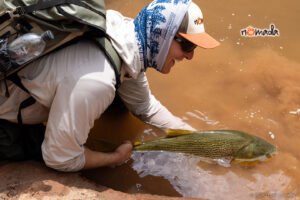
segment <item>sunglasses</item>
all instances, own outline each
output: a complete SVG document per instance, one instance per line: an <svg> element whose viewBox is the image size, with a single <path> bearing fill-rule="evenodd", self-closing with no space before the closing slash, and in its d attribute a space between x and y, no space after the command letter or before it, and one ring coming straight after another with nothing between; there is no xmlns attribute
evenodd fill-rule
<svg viewBox="0 0 300 200"><path fill-rule="evenodd" d="M180 44L182 51L187 52L188 52L188 53L193 51L197 46L198 45L196 45L193 43L192 43L189 41L177 36L175 36L174 39L176 41Z"/></svg>

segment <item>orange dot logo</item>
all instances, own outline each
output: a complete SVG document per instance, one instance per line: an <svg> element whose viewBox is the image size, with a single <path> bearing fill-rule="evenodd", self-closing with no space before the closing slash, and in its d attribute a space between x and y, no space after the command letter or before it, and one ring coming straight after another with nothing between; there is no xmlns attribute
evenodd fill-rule
<svg viewBox="0 0 300 200"><path fill-rule="evenodd" d="M197 25L199 25L203 23L203 19L199 17L195 20L194 19L194 23Z"/></svg>
<svg viewBox="0 0 300 200"><path fill-rule="evenodd" d="M250 37L254 36L255 32L255 29L253 27L249 26L249 28L248 26L246 32L247 30L247 36Z"/></svg>

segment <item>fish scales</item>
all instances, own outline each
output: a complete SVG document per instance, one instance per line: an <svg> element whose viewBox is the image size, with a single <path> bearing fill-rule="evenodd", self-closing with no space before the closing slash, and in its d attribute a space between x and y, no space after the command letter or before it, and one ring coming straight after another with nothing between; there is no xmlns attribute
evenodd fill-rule
<svg viewBox="0 0 300 200"><path fill-rule="evenodd" d="M215 134L207 133L202 133L187 135L178 136L176 137L164 138L151 141L145 143L139 147L136 148L136 150L154 150L171 151L187 153L205 157L209 157L213 158L234 156L232 155L244 145L250 142L250 140L237 134L226 134L222 133L213 133Z"/></svg>

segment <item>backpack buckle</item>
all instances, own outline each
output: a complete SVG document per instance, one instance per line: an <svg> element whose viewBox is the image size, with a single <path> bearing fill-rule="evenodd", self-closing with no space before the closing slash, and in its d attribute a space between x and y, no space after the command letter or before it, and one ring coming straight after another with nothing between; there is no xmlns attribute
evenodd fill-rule
<svg viewBox="0 0 300 200"><path fill-rule="evenodd" d="M26 12L24 8L25 7L20 6L18 7L15 8L15 9L11 14L12 17L18 16L22 16L22 15L26 14Z"/></svg>

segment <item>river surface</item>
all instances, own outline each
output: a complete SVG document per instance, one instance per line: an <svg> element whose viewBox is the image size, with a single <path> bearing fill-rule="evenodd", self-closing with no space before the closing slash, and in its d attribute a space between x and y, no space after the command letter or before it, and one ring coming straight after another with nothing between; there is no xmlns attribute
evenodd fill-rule
<svg viewBox="0 0 300 200"><path fill-rule="evenodd" d="M163 75L150 68L147 72L152 92L173 113L197 129L201 130L232 129L244 131L260 137L277 146L278 152L275 156L266 162L251 166L242 166L234 164L229 167L225 167L200 161L197 157L168 153L155 153L133 154L131 159L124 165L112 168L104 168L87 171L86 176L99 183L115 189L130 193L145 193L213 199L300 199L300 155L299 151L300 141L300 48L299 28L300 16L300 0L247 1L229 0L225 1L213 0L208 1L200 0L194 1L201 6L204 16L206 31L216 38L222 45L212 50L196 49L193 61L183 61L175 65L169 75ZM162 135L162 131L141 122L123 109L115 106L97 122L90 136L88 144L97 150L97 142L101 140L119 143L126 139L137 140L145 140ZM151 1L142 0L136 1L130 0L118 1L107 1L107 7L113 9L121 11L125 16L134 17L142 7ZM241 30L250 26L262 29L269 29L272 23L281 35L274 37L241 37Z"/></svg>

